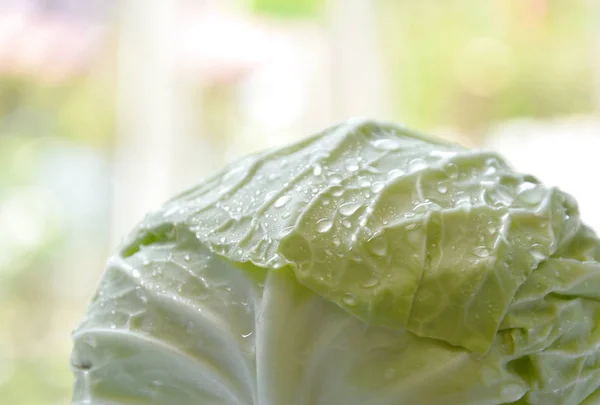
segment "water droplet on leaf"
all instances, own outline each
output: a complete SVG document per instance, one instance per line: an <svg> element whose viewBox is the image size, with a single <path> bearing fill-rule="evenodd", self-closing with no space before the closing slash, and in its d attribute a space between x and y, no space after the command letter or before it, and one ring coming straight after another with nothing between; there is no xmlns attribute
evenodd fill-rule
<svg viewBox="0 0 600 405"><path fill-rule="evenodd" d="M474 255L481 258L485 258L490 256L490 252L487 247L483 246L477 246L479 247L475 247L473 251Z"/></svg>
<svg viewBox="0 0 600 405"><path fill-rule="evenodd" d="M385 186L386 185L382 182L377 182L373 184L371 188L372 192L377 193L381 191Z"/></svg>
<svg viewBox="0 0 600 405"><path fill-rule="evenodd" d="M353 306L356 305L357 301L357 298L355 294L349 293L345 293L342 299L345 304L349 306Z"/></svg>
<svg viewBox="0 0 600 405"><path fill-rule="evenodd" d="M359 181L359 185L362 187L369 187L371 186L371 182L368 178L364 177L362 177Z"/></svg>
<svg viewBox="0 0 600 405"><path fill-rule="evenodd" d="M279 197L275 202L274 205L275 208L280 208L284 206L291 200L291 196L287 195Z"/></svg>
<svg viewBox="0 0 600 405"><path fill-rule="evenodd" d="M411 172L413 172L421 170L426 169L428 166L427 162L423 159L421 158L417 158L412 160L409 164L409 168Z"/></svg>
<svg viewBox="0 0 600 405"><path fill-rule="evenodd" d="M350 172L354 172L359 170L359 167L355 159L349 159L346 163L346 169Z"/></svg>
<svg viewBox="0 0 600 405"><path fill-rule="evenodd" d="M325 233L332 229L333 223L330 219L322 218L324 219L319 220L316 225L317 227L317 232L321 233Z"/></svg>
<svg viewBox="0 0 600 405"><path fill-rule="evenodd" d="M361 285L365 288L371 288L375 287L380 284L380 280L374 276L373 276L363 283Z"/></svg>
<svg viewBox="0 0 600 405"><path fill-rule="evenodd" d="M294 229L294 227L292 226L291 226L283 228L279 233L277 238L282 239L291 233Z"/></svg>
<svg viewBox="0 0 600 405"><path fill-rule="evenodd" d="M457 165L454 163L450 162L445 166L444 170L447 175L452 179L456 179L457 178L459 173L459 169Z"/></svg>
<svg viewBox="0 0 600 405"><path fill-rule="evenodd" d="M354 202L347 202L349 203L342 204L339 209L340 214L344 216L350 216L352 215L360 208L361 204Z"/></svg>
<svg viewBox="0 0 600 405"><path fill-rule="evenodd" d="M387 241L382 237L376 237L368 242L368 247L371 252L377 256L385 256L387 253Z"/></svg>
<svg viewBox="0 0 600 405"><path fill-rule="evenodd" d="M388 178L389 180L393 180L402 176L404 173L402 170L398 169L392 169L388 174Z"/></svg>
<svg viewBox="0 0 600 405"><path fill-rule="evenodd" d="M540 244L533 244L530 249L530 253L534 258L535 260L540 261L544 260L545 259L547 255L546 248Z"/></svg>
<svg viewBox="0 0 600 405"><path fill-rule="evenodd" d="M382 150L396 150L400 148L400 143L394 140L390 139L378 139L371 142L371 144L376 148Z"/></svg>

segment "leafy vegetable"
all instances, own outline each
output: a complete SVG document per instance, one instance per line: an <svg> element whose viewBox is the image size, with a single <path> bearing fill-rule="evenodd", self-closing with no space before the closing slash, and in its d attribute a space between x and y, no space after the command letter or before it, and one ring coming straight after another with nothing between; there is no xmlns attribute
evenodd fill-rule
<svg viewBox="0 0 600 405"><path fill-rule="evenodd" d="M593 404L600 401L600 328L600 241L580 220L576 203L570 196L554 188L546 188L533 177L513 172L497 154L469 150L386 124L354 119L292 146L244 158L201 185L173 199L144 220L112 258L87 315L74 334L75 404L199 404L306 405L345 404L394 405Z"/></svg>

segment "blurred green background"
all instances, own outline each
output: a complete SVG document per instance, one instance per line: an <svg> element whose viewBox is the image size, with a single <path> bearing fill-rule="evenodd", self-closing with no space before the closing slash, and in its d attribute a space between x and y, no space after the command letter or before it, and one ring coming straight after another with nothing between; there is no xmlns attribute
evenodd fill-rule
<svg viewBox="0 0 600 405"><path fill-rule="evenodd" d="M436 0L220 0L22 1L0 2L0 403L15 405L55 405L69 403L72 380L67 363L71 347L70 332L82 316L109 255L124 234L148 211L172 194L194 184L233 159L258 149L289 142L353 115L365 115L403 123L472 146L489 147L507 155L518 168L536 173L545 181L565 188L579 199L584 217L592 226L600 227L593 173L599 173L600 127L597 119L600 99L600 7L593 0Z"/></svg>

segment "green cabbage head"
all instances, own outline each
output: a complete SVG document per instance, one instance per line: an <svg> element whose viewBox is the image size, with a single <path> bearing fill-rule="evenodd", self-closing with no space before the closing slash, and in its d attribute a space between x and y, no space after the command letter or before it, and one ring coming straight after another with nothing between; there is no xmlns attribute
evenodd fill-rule
<svg viewBox="0 0 600 405"><path fill-rule="evenodd" d="M600 405L600 241L581 221L575 200L560 190L543 186L535 177L514 172L498 155L429 138L393 125L353 119L291 146L254 155L234 163L206 182L172 199L141 222L111 259L87 314L73 334L74 404L111 405L526 405Z"/></svg>

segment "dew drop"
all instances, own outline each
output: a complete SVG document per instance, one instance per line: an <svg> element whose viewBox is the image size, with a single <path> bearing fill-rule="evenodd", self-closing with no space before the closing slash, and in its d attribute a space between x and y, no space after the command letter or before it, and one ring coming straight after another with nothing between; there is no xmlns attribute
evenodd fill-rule
<svg viewBox="0 0 600 405"><path fill-rule="evenodd" d="M510 206L513 202L513 197L510 192L510 191L507 187L503 186L499 186L495 191L494 196L497 205L508 206Z"/></svg>
<svg viewBox="0 0 600 405"><path fill-rule="evenodd" d="M442 181L438 182L436 187L439 193L444 194L448 191L448 186L446 182L445 182Z"/></svg>
<svg viewBox="0 0 600 405"><path fill-rule="evenodd" d="M476 256L481 258L485 258L490 256L490 253L487 247L483 246L479 246L474 248L473 253Z"/></svg>
<svg viewBox="0 0 600 405"><path fill-rule="evenodd" d="M133 269L132 272L132 276L135 278L139 278L141 275L138 269Z"/></svg>
<svg viewBox="0 0 600 405"><path fill-rule="evenodd" d="M276 173L273 173L269 175L268 178L269 181L273 181L277 179L280 176Z"/></svg>
<svg viewBox="0 0 600 405"><path fill-rule="evenodd" d="M364 227L364 225L365 227L368 221L368 218L365 216L361 216L359 219L359 225Z"/></svg>
<svg viewBox="0 0 600 405"><path fill-rule="evenodd" d="M314 176L318 176L322 174L322 168L320 164L316 164L313 169L313 174Z"/></svg>
<svg viewBox="0 0 600 405"><path fill-rule="evenodd" d="M351 293L345 293L342 299L343 303L344 303L349 306L353 306L357 304L357 298L355 294Z"/></svg>
<svg viewBox="0 0 600 405"><path fill-rule="evenodd" d="M520 198L525 202L529 204L535 205L540 203L544 198L546 193L544 189L540 187L534 188L526 190L520 194Z"/></svg>
<svg viewBox="0 0 600 405"><path fill-rule="evenodd" d="M389 180L393 180L402 176L404 173L402 170L398 169L392 169L388 174L388 178Z"/></svg>
<svg viewBox="0 0 600 405"><path fill-rule="evenodd" d="M501 393L501 399L503 402L510 403L514 402L520 399L524 394L524 389L518 385L514 384L510 384L502 388Z"/></svg>
<svg viewBox="0 0 600 405"><path fill-rule="evenodd" d="M274 256L269 259L267 263L269 268L278 268L283 267L284 262L283 258L279 254L275 254Z"/></svg>
<svg viewBox="0 0 600 405"><path fill-rule="evenodd" d="M530 253L534 258L535 260L540 261L544 260L546 258L547 254L545 247L540 244L533 244L530 249Z"/></svg>
<svg viewBox="0 0 600 405"><path fill-rule="evenodd" d="M346 228L348 229L351 228L352 224L351 223L348 219L344 219L342 222L342 225Z"/></svg>
<svg viewBox="0 0 600 405"><path fill-rule="evenodd" d="M340 184L342 180L340 176L336 175L334 175L330 177L330 182L335 185Z"/></svg>
<svg viewBox="0 0 600 405"><path fill-rule="evenodd" d="M367 177L362 177L359 181L359 185L362 187L370 187L372 183L371 183L370 179L366 178Z"/></svg>
<svg viewBox="0 0 600 405"><path fill-rule="evenodd" d="M191 258L190 254L185 253L183 257L186 262L188 262L192 259Z"/></svg>
<svg viewBox="0 0 600 405"><path fill-rule="evenodd" d="M433 157L442 158L446 158L446 159L454 157L457 155L457 152L452 151L434 150L435 151L431 151L429 155Z"/></svg>
<svg viewBox="0 0 600 405"><path fill-rule="evenodd" d="M400 143L394 140L390 139L378 139L371 142L371 144L376 148L382 150L396 150L400 148Z"/></svg>
<svg viewBox="0 0 600 405"><path fill-rule="evenodd" d="M421 158L417 158L412 160L409 164L409 168L411 172L414 172L420 170L426 169L428 166L427 162L423 159Z"/></svg>
<svg viewBox="0 0 600 405"><path fill-rule="evenodd" d="M521 193L525 191L534 189L536 188L536 184L529 181L525 181L518 186L518 192Z"/></svg>
<svg viewBox="0 0 600 405"><path fill-rule="evenodd" d="M387 241L382 237L376 237L368 242L368 247L371 252L377 256L385 256L387 253Z"/></svg>
<svg viewBox="0 0 600 405"><path fill-rule="evenodd" d="M471 206L471 200L469 196L463 196L465 195L458 197L455 202L457 208L470 208Z"/></svg>
<svg viewBox="0 0 600 405"><path fill-rule="evenodd" d="M350 172L354 172L359 170L359 167L355 159L349 159L346 163L346 169Z"/></svg>
<svg viewBox="0 0 600 405"><path fill-rule="evenodd" d="M344 191L344 189L340 187L341 188L337 188L331 192L334 197L339 197L343 195Z"/></svg>
<svg viewBox="0 0 600 405"><path fill-rule="evenodd" d="M291 233L294 229L294 227L292 226L291 226L283 228L279 233L277 238L282 239Z"/></svg>
<svg viewBox="0 0 600 405"><path fill-rule="evenodd" d="M150 382L150 386L154 388L157 388L163 385L162 381L154 380Z"/></svg>
<svg viewBox="0 0 600 405"><path fill-rule="evenodd" d="M341 205L339 209L340 214L344 216L349 216L353 215L360 207L362 205L356 202L349 202Z"/></svg>
<svg viewBox="0 0 600 405"><path fill-rule="evenodd" d="M341 243L340 239L338 237L334 237L332 240L332 243L335 245L333 246L339 247Z"/></svg>
<svg viewBox="0 0 600 405"><path fill-rule="evenodd" d="M490 166L486 168L484 172L484 175L489 176L495 174L497 170L497 168L493 166Z"/></svg>
<svg viewBox="0 0 600 405"><path fill-rule="evenodd" d="M285 196L282 196L275 201L274 206L276 208L280 208L284 206L291 200L291 196L287 195L283 195Z"/></svg>
<svg viewBox="0 0 600 405"><path fill-rule="evenodd" d="M456 179L457 178L459 173L459 169L457 165L454 163L450 162L445 166L444 170L447 175L452 179Z"/></svg>
<svg viewBox="0 0 600 405"><path fill-rule="evenodd" d="M373 276L361 284L364 288L371 288L375 287L380 284L380 280L377 277Z"/></svg>
<svg viewBox="0 0 600 405"><path fill-rule="evenodd" d="M332 229L333 223L330 219L324 218L320 220L319 220L316 225L317 232L321 233L325 233Z"/></svg>
<svg viewBox="0 0 600 405"><path fill-rule="evenodd" d="M277 191L273 191L275 190L269 192L265 195L264 200L266 202L270 201L277 193Z"/></svg>
<svg viewBox="0 0 600 405"><path fill-rule="evenodd" d="M385 185L383 182L375 182L372 186L371 188L372 192L377 193L384 189Z"/></svg>

